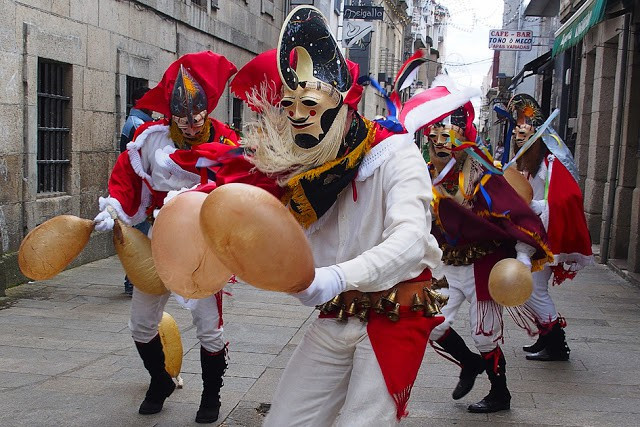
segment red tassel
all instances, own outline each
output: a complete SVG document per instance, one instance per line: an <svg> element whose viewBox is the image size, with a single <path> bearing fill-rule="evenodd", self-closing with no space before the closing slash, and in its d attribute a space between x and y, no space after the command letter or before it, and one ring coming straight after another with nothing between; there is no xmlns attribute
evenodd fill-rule
<svg viewBox="0 0 640 427"><path fill-rule="evenodd" d="M351 185L352 183L352 187L353 201L356 202L357 202L357 190L356 186L355 179L353 179Z"/></svg>
<svg viewBox="0 0 640 427"><path fill-rule="evenodd" d="M475 333L487 336L493 335L498 327L498 335L494 341L495 342L503 340L504 323L502 315L499 308L499 305L493 301L477 301L477 325ZM493 314L493 318L498 320L498 325L492 324L489 329L485 329L484 320L491 311Z"/></svg>
<svg viewBox="0 0 640 427"><path fill-rule="evenodd" d="M218 328L220 328L224 325L222 310L222 292L217 292L215 295L219 316Z"/></svg>
<svg viewBox="0 0 640 427"><path fill-rule="evenodd" d="M397 411L396 415L398 422L403 418L408 416L407 405L408 407L408 402L413 385L411 384L401 391L401 392L393 394L392 397L396 405Z"/></svg>
<svg viewBox="0 0 640 427"><path fill-rule="evenodd" d="M551 266L553 274L553 280L552 284L553 286L562 284L565 280L569 279L570 280L574 279L577 273L576 271L569 271L564 268L564 263L559 265Z"/></svg>
<svg viewBox="0 0 640 427"><path fill-rule="evenodd" d="M502 354L501 348L498 345L495 349L487 353L482 353L482 355L485 360L489 360L493 358L493 369L494 373L498 374L498 366L500 357Z"/></svg>
<svg viewBox="0 0 640 427"><path fill-rule="evenodd" d="M525 304L520 306L512 307L506 307L507 311L518 327L525 329L530 336L534 336L541 332L541 325L536 316L534 311Z"/></svg>

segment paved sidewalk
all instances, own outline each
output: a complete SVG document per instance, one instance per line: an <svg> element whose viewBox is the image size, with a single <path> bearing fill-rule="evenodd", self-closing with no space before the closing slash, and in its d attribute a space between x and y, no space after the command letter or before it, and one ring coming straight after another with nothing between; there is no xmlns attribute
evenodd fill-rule
<svg viewBox="0 0 640 427"><path fill-rule="evenodd" d="M123 273L117 258L109 258L64 272L52 280L22 285L8 290L0 311L0 426L193 426L201 390L199 348L190 314L171 299L166 308L176 319L180 327L185 353L183 368L184 388L173 393L160 415L138 416L137 410L146 390L148 379L128 332L129 297L122 294ZM452 401L450 394L457 381L458 368L428 349L423 366L413 391L405 426L452 425L506 425L619 426L640 424L640 290L599 264L581 272L576 280L551 290L560 312L568 319L567 335L572 352L570 362L528 362L520 347L532 341L508 319L504 347L507 358L507 377L512 396L512 411L488 415L467 413L465 406L481 399L490 388L486 376L479 379L474 390L460 401ZM290 296L262 291L240 284L230 286L231 296L225 297L225 335L230 344L230 364L225 380L220 426L257 426L261 424L260 405L269 402L279 376L307 324L316 316ZM462 317L457 324L458 332L467 332L468 318Z"/></svg>

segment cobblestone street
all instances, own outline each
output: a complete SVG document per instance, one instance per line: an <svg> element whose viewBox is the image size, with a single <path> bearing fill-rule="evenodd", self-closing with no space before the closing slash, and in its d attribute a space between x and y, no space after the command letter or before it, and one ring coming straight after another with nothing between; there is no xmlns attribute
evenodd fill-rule
<svg viewBox="0 0 640 427"><path fill-rule="evenodd" d="M22 285L8 290L0 315L0 426L97 425L120 426L174 426L193 425L201 391L199 347L189 313L171 299L166 308L176 319L180 327L185 354L183 364L184 388L173 393L160 415L138 416L137 409L146 391L148 376L137 354L128 331L129 298L122 293L122 270L117 258L113 257L63 272L53 280ZM640 348L640 290L626 282L606 267L598 265L581 272L574 281L551 290L559 310L568 320L567 337L572 351L570 362L528 362L521 347L532 340L508 319L506 327L505 345L508 383L512 396L512 411L487 415L467 413L466 406L481 399L488 391L489 381L480 376L473 391L459 402L449 397L457 381L458 368L428 348L409 406L409 417L401 424L409 426L444 425L504 425L509 424L583 426L636 426L640 409L640 373L636 367ZM280 374L306 326L315 316L313 312L286 295L266 292L241 284L231 286L225 300L225 335L230 344L230 362L222 394L223 404L219 426L259 426L264 405L269 403ZM468 319L460 318L456 328L463 334Z"/></svg>

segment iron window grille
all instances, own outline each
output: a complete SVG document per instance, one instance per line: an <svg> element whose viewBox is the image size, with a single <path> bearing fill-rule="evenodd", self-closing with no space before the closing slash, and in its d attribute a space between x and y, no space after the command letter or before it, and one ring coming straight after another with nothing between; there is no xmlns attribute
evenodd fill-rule
<svg viewBox="0 0 640 427"><path fill-rule="evenodd" d="M133 96L134 93L137 88L142 87L148 86L148 80L129 76L126 76L126 114L125 118L129 116L131 108L133 108L134 101Z"/></svg>
<svg viewBox="0 0 640 427"><path fill-rule="evenodd" d="M69 150L71 114L70 81L70 65L59 62L38 58L37 105L38 112L37 143L37 193L46 193L66 192L68 171L70 165Z"/></svg>
<svg viewBox="0 0 640 427"><path fill-rule="evenodd" d="M236 131L241 132L242 130L243 105L242 100L234 97L232 103L232 121L233 127Z"/></svg>

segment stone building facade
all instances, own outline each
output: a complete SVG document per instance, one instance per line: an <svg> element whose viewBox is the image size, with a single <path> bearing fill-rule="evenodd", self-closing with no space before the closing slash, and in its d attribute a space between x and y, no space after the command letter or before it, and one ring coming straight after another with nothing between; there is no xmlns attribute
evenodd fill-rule
<svg viewBox="0 0 640 427"><path fill-rule="evenodd" d="M0 65L0 130L2 137L0 148L0 293L9 285L24 281L17 267L17 251L23 236L37 225L57 215L69 214L92 219L97 212L97 197L105 195L108 177L118 155L119 133L126 117L130 87L140 84L156 85L169 64L183 54L208 49L224 55L239 67L261 52L275 47L289 2L281 0L0 0L0 49L3 59ZM113 254L110 233L95 233L76 263L81 263ZM239 125L247 112L226 91L213 114L222 120Z"/></svg>

